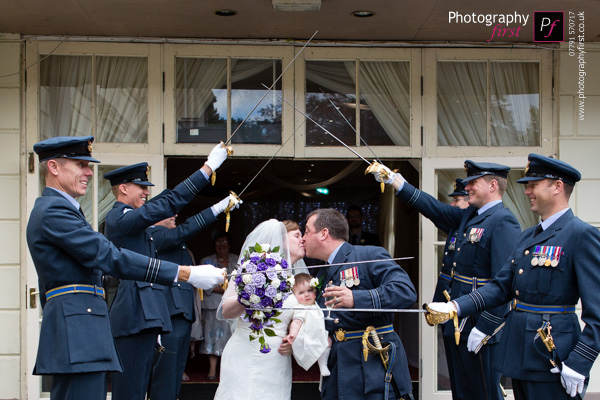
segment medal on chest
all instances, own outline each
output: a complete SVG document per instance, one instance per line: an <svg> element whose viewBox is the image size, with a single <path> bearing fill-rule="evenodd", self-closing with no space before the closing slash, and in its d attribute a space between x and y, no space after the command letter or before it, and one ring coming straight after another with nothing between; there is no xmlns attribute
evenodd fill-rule
<svg viewBox="0 0 600 400"><path fill-rule="evenodd" d="M355 286L359 286L360 282L358 267L357 266L350 268L340 272L340 286L345 286L349 288Z"/></svg>
<svg viewBox="0 0 600 400"><path fill-rule="evenodd" d="M454 235L452 238L451 236L450 242L448 246L448 250L450 251L454 251L456 247L456 241L457 239Z"/></svg>
<svg viewBox="0 0 600 400"><path fill-rule="evenodd" d="M468 236L468 241L472 243L475 243L480 241L484 233L484 228L471 228L471 230Z"/></svg>
<svg viewBox="0 0 600 400"><path fill-rule="evenodd" d="M554 267L558 266L562 252L562 246L536 246L534 250L533 256L531 261L531 265L534 266Z"/></svg>

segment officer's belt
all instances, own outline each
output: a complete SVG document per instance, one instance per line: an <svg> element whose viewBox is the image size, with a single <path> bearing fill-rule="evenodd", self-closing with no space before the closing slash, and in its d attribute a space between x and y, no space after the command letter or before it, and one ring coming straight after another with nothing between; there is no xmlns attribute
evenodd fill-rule
<svg viewBox="0 0 600 400"><path fill-rule="evenodd" d="M450 274L446 274L442 272L440 272L439 277L443 279L451 282L453 278L454 274L454 272L453 272Z"/></svg>
<svg viewBox="0 0 600 400"><path fill-rule="evenodd" d="M56 297L68 294L79 293L93 294L102 297L104 300L105 296L105 292L103 288L98 286L83 284L73 284L69 285L66 285L54 288L46 292L46 301Z"/></svg>
<svg viewBox="0 0 600 400"><path fill-rule="evenodd" d="M547 314L561 314L574 313L576 306L574 305L537 305L525 303L521 302L516 299L512 299L511 306L513 310L532 313Z"/></svg>
<svg viewBox="0 0 600 400"><path fill-rule="evenodd" d="M489 278L485 278L469 277L455 273L454 272L453 279L462 283L464 283L472 285L474 281L475 281L477 285L482 286L490 282L492 280Z"/></svg>
<svg viewBox="0 0 600 400"><path fill-rule="evenodd" d="M351 339L362 338L365 332L365 330L350 331L346 331L340 328L335 333L335 338L337 342L341 342L346 341ZM378 334L382 334L389 333L394 331L393 324L382 326L375 329Z"/></svg>

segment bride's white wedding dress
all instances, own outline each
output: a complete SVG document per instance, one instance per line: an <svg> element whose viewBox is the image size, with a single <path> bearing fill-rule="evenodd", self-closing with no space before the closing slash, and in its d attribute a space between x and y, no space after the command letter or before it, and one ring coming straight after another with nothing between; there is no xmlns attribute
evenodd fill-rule
<svg viewBox="0 0 600 400"><path fill-rule="evenodd" d="M284 310L278 318L282 323L274 323L273 328L277 336L271 337L265 335L265 339L271 349L269 353L264 354L260 352L260 344L258 340L250 341L250 323L237 318L234 333L227 343L221 358L220 383L214 399L227 400L237 399L260 400L287 400L291 399L292 373L291 355L282 356L278 351L283 338L287 333L288 326L293 316L294 310ZM284 303L284 308L297 306L297 301L292 293Z"/></svg>
<svg viewBox="0 0 600 400"><path fill-rule="evenodd" d="M288 330L288 326L294 314L294 310L282 310L281 314L277 317L281 322L273 324L272 328L277 335L272 337L263 335L271 350L269 353L260 353L261 345L257 339L250 341L250 323L239 317L233 320L228 320L235 329L224 349L221 359L220 383L214 398L220 400L246 399L251 400L287 400L291 399L292 375L291 355L282 356L278 351L282 341ZM286 260L290 260L286 228L281 222L271 219L260 224L248 235L242 248L238 265L243 258L244 250L256 244L268 243L271 248L279 247ZM217 312L217 318L223 318L222 312L223 304L237 301L237 295L235 289L235 285L232 281L222 298L221 304ZM291 292L283 305L284 308L296 307L299 303Z"/></svg>

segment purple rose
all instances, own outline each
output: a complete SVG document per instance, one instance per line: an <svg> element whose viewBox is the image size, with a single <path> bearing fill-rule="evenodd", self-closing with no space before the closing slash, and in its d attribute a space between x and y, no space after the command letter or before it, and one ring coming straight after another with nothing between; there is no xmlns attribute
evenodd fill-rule
<svg viewBox="0 0 600 400"><path fill-rule="evenodd" d="M282 308L283 304L282 302L278 302L275 304L275 308Z"/></svg>
<svg viewBox="0 0 600 400"><path fill-rule="evenodd" d="M242 282L242 277L241 275L237 275L235 279L235 283L239 286Z"/></svg>
<svg viewBox="0 0 600 400"><path fill-rule="evenodd" d="M260 273L257 273L252 276L253 278L253 282L254 286L261 287L266 283L266 277L264 274Z"/></svg>
<svg viewBox="0 0 600 400"><path fill-rule="evenodd" d="M277 271L273 269L268 269L265 274L271 280L276 279L277 277Z"/></svg>
<svg viewBox="0 0 600 400"><path fill-rule="evenodd" d="M257 267L255 263L247 263L245 268L247 273L253 273L257 271Z"/></svg>
<svg viewBox="0 0 600 400"><path fill-rule="evenodd" d="M259 320L253 320L253 322L250 326L251 329L253 330L257 330L257 331L262 329L263 327L263 325L261 321Z"/></svg>
<svg viewBox="0 0 600 400"><path fill-rule="evenodd" d="M281 283L279 289L279 290L283 292L284 291L286 290L287 285L287 281L281 281Z"/></svg>
<svg viewBox="0 0 600 400"><path fill-rule="evenodd" d="M240 294L240 298L245 299L243 300L248 300L250 296L251 295L245 292L244 292Z"/></svg>
<svg viewBox="0 0 600 400"><path fill-rule="evenodd" d="M249 295L254 293L255 287L254 285L247 284L244 288L244 293L250 294Z"/></svg>
<svg viewBox="0 0 600 400"><path fill-rule="evenodd" d="M261 299L261 305L264 307L271 307L273 304L272 299L268 298L269 297L265 297Z"/></svg>
<svg viewBox="0 0 600 400"><path fill-rule="evenodd" d="M286 260L284 259L282 259L281 262L282 269L283 267L284 269L288 267L288 264Z"/></svg>
<svg viewBox="0 0 600 400"><path fill-rule="evenodd" d="M257 256L255 256L251 258L250 261L254 264L258 264L260 260L261 259Z"/></svg>
<svg viewBox="0 0 600 400"><path fill-rule="evenodd" d="M276 265L276 261L275 260L271 258L267 258L265 261L266 264L270 267L274 267Z"/></svg>
<svg viewBox="0 0 600 400"><path fill-rule="evenodd" d="M276 288L270 285L269 285L265 291L265 293L264 294L271 299L275 297L277 293L278 292Z"/></svg>
<svg viewBox="0 0 600 400"><path fill-rule="evenodd" d="M260 263L259 263L257 267L258 271L266 271L268 267L268 265L266 263L262 262Z"/></svg>
<svg viewBox="0 0 600 400"><path fill-rule="evenodd" d="M254 294L255 294L260 297L263 297L265 294L265 290L261 287L257 287L255 290Z"/></svg>

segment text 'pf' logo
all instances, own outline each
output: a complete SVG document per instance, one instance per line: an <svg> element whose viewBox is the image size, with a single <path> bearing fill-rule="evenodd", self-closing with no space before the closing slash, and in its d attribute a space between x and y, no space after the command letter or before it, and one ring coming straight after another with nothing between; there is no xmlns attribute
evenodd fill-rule
<svg viewBox="0 0 600 400"><path fill-rule="evenodd" d="M538 11L534 13L534 33L533 42L564 42L564 11Z"/></svg>

